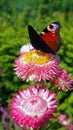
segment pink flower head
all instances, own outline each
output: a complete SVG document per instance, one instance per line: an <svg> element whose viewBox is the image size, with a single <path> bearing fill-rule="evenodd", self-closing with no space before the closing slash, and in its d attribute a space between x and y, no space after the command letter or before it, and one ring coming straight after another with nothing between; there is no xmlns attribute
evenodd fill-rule
<svg viewBox="0 0 73 130"><path fill-rule="evenodd" d="M18 94L17 94L13 97L11 102L10 105L10 112L13 119L16 123L22 127L29 128L29 127L32 128L37 128L42 127L45 123L46 122L50 120L50 118L53 118L54 117L53 114L54 113L57 111L55 109L59 106L56 103L57 100L56 95L57 94L50 92L47 88L46 90L44 89L38 89L33 86L32 88L28 88L25 90L20 90Z"/></svg>
<svg viewBox="0 0 73 130"><path fill-rule="evenodd" d="M71 125L71 119L69 119L65 114L61 114L58 116L58 120L60 124L64 126L68 126Z"/></svg>
<svg viewBox="0 0 73 130"><path fill-rule="evenodd" d="M73 85L73 80L71 79L70 78L71 74L68 74L66 70L62 70L62 72L61 70L57 78L53 80L53 82L57 87L58 85L58 88L63 90L63 91L67 90L71 90L73 88L72 83Z"/></svg>
<svg viewBox="0 0 73 130"><path fill-rule="evenodd" d="M32 81L30 80L38 81L45 80L49 80L55 78L58 74L60 70L59 63L59 59L55 56L51 54L47 54L43 52L35 50L33 50L31 51L19 56L15 61L14 67L15 67L14 69L17 76L21 78L23 80Z"/></svg>

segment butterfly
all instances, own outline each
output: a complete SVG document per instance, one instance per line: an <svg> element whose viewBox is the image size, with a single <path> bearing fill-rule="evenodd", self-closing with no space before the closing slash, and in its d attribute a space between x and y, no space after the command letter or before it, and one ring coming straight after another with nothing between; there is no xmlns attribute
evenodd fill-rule
<svg viewBox="0 0 73 130"><path fill-rule="evenodd" d="M52 23L48 26L39 34L37 33L31 25L28 25L28 31L31 45L35 48L33 49L39 50L43 52L49 53L56 54L60 47L62 43L61 44L60 31L61 26L59 22L54 22Z"/></svg>

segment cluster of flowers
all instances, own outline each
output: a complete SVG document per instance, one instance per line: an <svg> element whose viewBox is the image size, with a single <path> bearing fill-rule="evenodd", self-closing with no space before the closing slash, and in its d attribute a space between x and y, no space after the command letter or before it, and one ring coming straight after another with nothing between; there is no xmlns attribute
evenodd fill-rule
<svg viewBox="0 0 73 130"><path fill-rule="evenodd" d="M22 47L20 50L20 56L16 59L14 64L14 68L16 75L22 79L24 82L24 80L29 81L35 81L35 85L31 87L27 87L26 89L22 90L19 91L18 94L15 94L10 104L10 112L13 119L18 125L25 128L26 129L30 128L31 130L33 129L37 129L37 130L41 127L43 127L45 123L50 121L51 118L54 118L53 114L55 113L58 106L57 100L58 101L56 93L52 92L48 89L47 90L45 86L44 88L41 82L43 81L43 85L45 81L47 81L53 84L53 86L56 86L63 91L70 90L72 89L72 86L73 80L70 79L71 74L68 74L66 70L62 70L60 66L60 61L58 57L56 55L50 54L45 53L38 50L36 50L29 44L26 45L22 46ZM40 81L41 85L39 86L39 83ZM36 84L37 82L38 84Z"/></svg>

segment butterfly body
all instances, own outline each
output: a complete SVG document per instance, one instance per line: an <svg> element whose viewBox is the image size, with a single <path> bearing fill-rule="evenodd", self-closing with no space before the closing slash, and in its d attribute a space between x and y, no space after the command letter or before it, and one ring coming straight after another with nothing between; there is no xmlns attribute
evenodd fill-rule
<svg viewBox="0 0 73 130"><path fill-rule="evenodd" d="M28 27L28 29L30 40L30 41L32 45L35 49L43 51L43 52L56 54L56 53L60 47L61 45L60 35L59 32L60 24L57 22L55 22L53 23L43 30L40 34L41 35L37 34L37 33L30 24Z"/></svg>

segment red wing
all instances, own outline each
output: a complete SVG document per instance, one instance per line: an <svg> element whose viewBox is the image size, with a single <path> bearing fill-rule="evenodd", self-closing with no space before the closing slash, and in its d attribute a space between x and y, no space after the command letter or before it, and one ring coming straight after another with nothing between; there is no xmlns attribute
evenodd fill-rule
<svg viewBox="0 0 73 130"><path fill-rule="evenodd" d="M53 22L53 23L46 27L40 34L41 37L48 46L55 52L57 52L60 48L62 42L61 41L60 34L60 30L61 26L59 22ZM55 30L52 30L53 29Z"/></svg>
<svg viewBox="0 0 73 130"><path fill-rule="evenodd" d="M55 52L48 46L50 45L47 45L43 39L42 39L40 35L38 35L36 31L35 31L31 25L28 25L28 31L30 39L30 41L32 45L36 50L40 50L44 52L49 53L55 54Z"/></svg>
<svg viewBox="0 0 73 130"><path fill-rule="evenodd" d="M45 42L54 52L58 51L59 47L60 49L61 44L61 40L59 35L58 32L54 32L54 34L51 33L53 32L49 32L42 34L41 37Z"/></svg>

